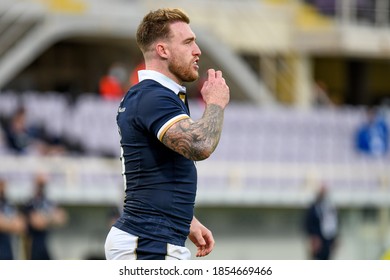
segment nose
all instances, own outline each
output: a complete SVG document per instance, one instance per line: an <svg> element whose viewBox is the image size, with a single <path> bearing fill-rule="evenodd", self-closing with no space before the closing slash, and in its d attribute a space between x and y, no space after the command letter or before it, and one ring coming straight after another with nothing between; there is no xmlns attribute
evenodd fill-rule
<svg viewBox="0 0 390 280"><path fill-rule="evenodd" d="M195 43L194 46L193 55L198 56L202 55L201 54L201 51L198 45Z"/></svg>

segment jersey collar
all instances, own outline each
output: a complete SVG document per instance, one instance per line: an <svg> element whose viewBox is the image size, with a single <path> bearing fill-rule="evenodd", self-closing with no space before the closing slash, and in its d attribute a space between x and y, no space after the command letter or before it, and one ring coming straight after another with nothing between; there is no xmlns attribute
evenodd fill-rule
<svg viewBox="0 0 390 280"><path fill-rule="evenodd" d="M175 82L171 79L164 75L159 72L152 70L139 70L138 73L139 81L145 80L147 79L151 79L159 83L165 87L171 90L177 94L180 92L186 92L186 87L180 85Z"/></svg>

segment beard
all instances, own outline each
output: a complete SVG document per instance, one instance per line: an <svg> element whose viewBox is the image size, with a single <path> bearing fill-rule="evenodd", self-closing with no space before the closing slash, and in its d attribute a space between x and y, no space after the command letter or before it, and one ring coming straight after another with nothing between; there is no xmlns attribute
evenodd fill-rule
<svg viewBox="0 0 390 280"><path fill-rule="evenodd" d="M199 75L198 71L195 70L192 63L186 64L182 62L175 57L174 57L168 66L169 71L177 77L180 81L185 82L192 82L198 79Z"/></svg>

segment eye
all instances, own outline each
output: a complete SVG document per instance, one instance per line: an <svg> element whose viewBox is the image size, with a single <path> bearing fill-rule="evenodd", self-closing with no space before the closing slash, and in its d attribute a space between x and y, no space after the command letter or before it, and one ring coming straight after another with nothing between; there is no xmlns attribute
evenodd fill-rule
<svg viewBox="0 0 390 280"><path fill-rule="evenodd" d="M195 39L193 38L189 38L185 40L184 43L184 44L189 45L190 45L195 42Z"/></svg>

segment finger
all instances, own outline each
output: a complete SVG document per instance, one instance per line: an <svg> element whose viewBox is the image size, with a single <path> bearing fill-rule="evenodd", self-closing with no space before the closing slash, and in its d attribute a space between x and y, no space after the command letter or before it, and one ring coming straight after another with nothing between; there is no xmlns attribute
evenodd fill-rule
<svg viewBox="0 0 390 280"><path fill-rule="evenodd" d="M208 72L208 81L215 79L216 75L215 70L213 69L209 69Z"/></svg>
<svg viewBox="0 0 390 280"><path fill-rule="evenodd" d="M211 237L213 236L207 236L209 237L205 238L206 243L205 246L199 246L197 252L197 257L203 257L209 254L213 250L214 246L215 243L213 238Z"/></svg>
<svg viewBox="0 0 390 280"><path fill-rule="evenodd" d="M203 234L199 231L198 231L194 233L192 242L199 248L204 246L206 245L206 241L202 235Z"/></svg>
<svg viewBox="0 0 390 280"><path fill-rule="evenodd" d="M200 246L198 246L197 249L196 257L201 257L202 255L202 247Z"/></svg>
<svg viewBox="0 0 390 280"><path fill-rule="evenodd" d="M219 70L215 72L215 75L217 79L223 78L222 77L222 71Z"/></svg>
<svg viewBox="0 0 390 280"><path fill-rule="evenodd" d="M207 251L204 246L200 246L202 247L198 247L197 253L196 256L198 257L202 257L208 254L205 252Z"/></svg>
<svg viewBox="0 0 390 280"><path fill-rule="evenodd" d="M206 256L210 253L211 253L212 250L209 248L202 248L198 255L198 256L202 257Z"/></svg>
<svg viewBox="0 0 390 280"><path fill-rule="evenodd" d="M203 253L204 256L209 254L213 250L214 244L207 244L204 248L202 253Z"/></svg>
<svg viewBox="0 0 390 280"><path fill-rule="evenodd" d="M215 241L211 232L209 231L208 230L207 235L206 233L203 237L208 247L209 247L213 248L215 243Z"/></svg>

